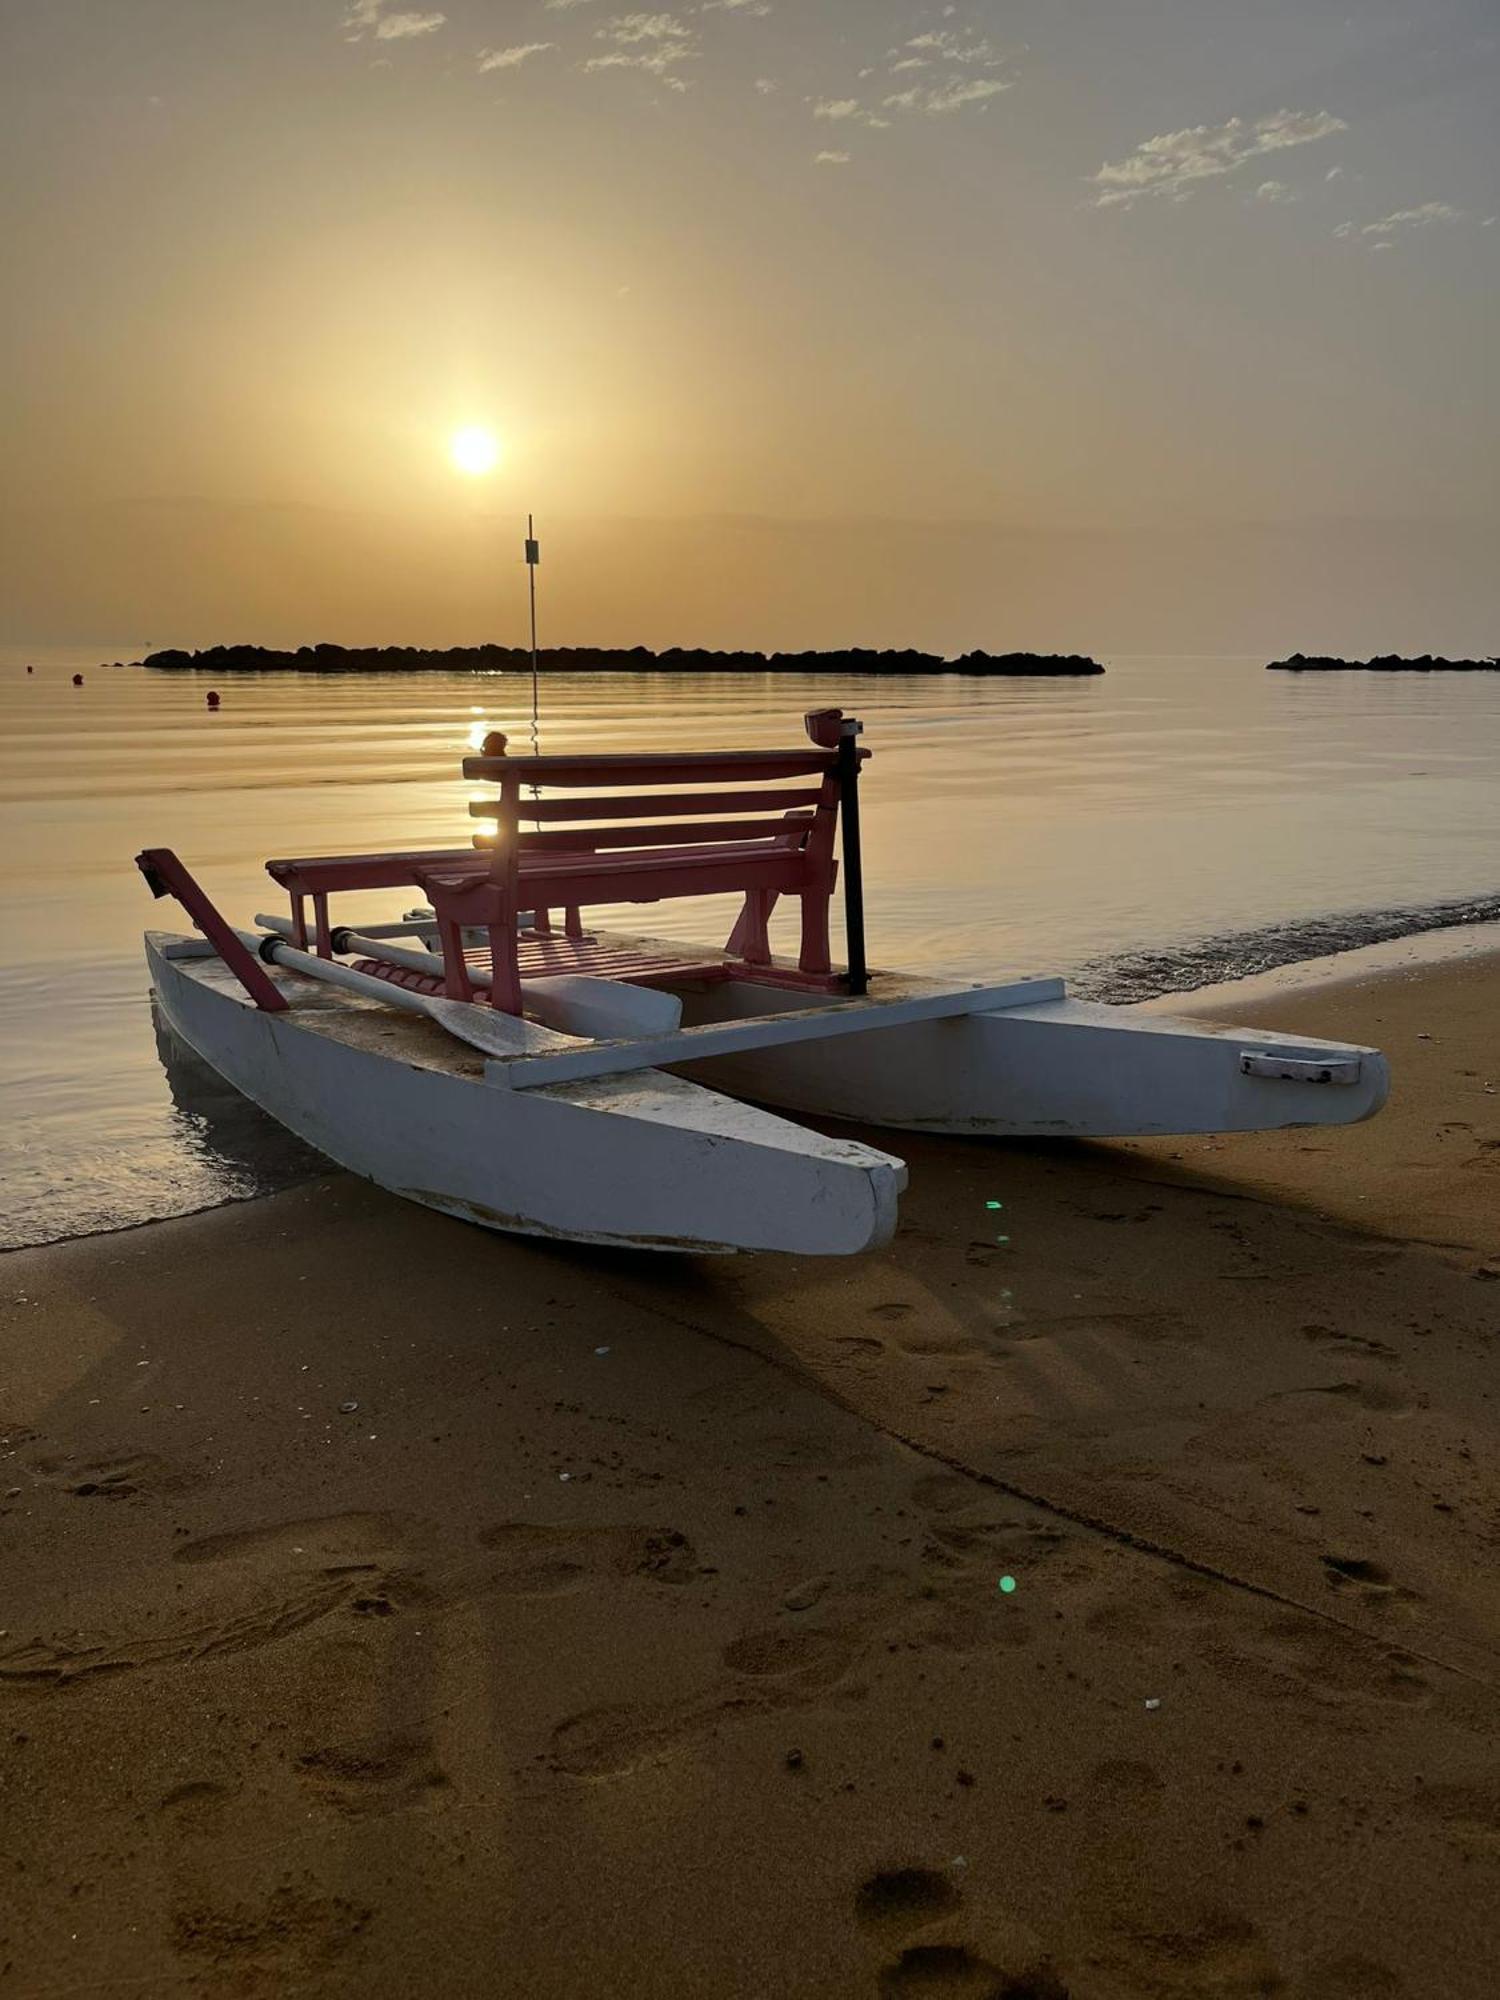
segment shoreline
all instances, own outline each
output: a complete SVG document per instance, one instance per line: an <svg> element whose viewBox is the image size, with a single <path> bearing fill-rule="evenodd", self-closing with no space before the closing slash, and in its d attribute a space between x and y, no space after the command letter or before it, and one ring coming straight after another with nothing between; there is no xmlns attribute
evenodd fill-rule
<svg viewBox="0 0 1500 2000"><path fill-rule="evenodd" d="M1493 951L1247 999L1281 1025L1382 1043L1398 1064L1392 1104L1368 1126L1207 1141L1005 1146L901 1136L912 1177L896 1242L852 1264L631 1257L496 1238L341 1176L124 1233L12 1253L0 1315L10 1367L0 1426L0 1720L9 1747L5 1853L23 1861L0 1930L17 1993L79 1988L396 1995L433 1989L558 2000L593 1991L660 2000L1023 1991L1086 2000L1282 1991L1292 2000L1488 2000L1500 1908L1500 1590L1493 1573L1500 1410L1490 1390L1500 1284L1500 1096L1487 1094L1498 968Z"/></svg>

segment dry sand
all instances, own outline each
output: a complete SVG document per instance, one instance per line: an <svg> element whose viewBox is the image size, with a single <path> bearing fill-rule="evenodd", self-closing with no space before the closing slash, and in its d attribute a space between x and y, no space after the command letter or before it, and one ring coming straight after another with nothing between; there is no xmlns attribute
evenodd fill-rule
<svg viewBox="0 0 1500 2000"><path fill-rule="evenodd" d="M1495 1473L1500 1315L1500 958L1263 1004L1276 1025L1381 1042L1396 1061L1398 1094L1372 1126L1221 1142L1023 1149L913 1139L903 1233L887 1253L854 1263L642 1261L497 1240L339 1177L276 1199L6 1259L0 1413L0 1996L299 1994L1141 2000L1285 1994L1300 2000L1488 2000L1500 1990L1500 1481Z"/></svg>

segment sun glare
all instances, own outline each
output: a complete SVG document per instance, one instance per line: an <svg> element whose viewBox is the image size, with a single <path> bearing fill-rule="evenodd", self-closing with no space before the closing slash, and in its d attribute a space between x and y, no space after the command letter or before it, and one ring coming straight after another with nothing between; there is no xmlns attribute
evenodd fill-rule
<svg viewBox="0 0 1500 2000"><path fill-rule="evenodd" d="M453 465L466 475L479 477L493 470L500 456L500 444L494 433L480 426L468 426L455 431L450 442L450 455Z"/></svg>

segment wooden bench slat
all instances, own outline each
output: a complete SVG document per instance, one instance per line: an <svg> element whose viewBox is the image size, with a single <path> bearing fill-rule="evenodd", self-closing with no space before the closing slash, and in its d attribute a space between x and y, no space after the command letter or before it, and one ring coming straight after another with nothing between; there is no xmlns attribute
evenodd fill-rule
<svg viewBox="0 0 1500 2000"><path fill-rule="evenodd" d="M518 815L523 822L570 822L594 819L605 820L759 812L816 806L821 795L818 789L797 788L781 791L767 790L585 796L573 799L522 799ZM502 809L497 799L471 801L468 809L472 818L497 817Z"/></svg>
<svg viewBox="0 0 1500 2000"><path fill-rule="evenodd" d="M658 825L639 825L530 831L523 827L520 836L522 874L532 853L562 850L584 853L593 849L672 847L710 842L763 842L782 836L789 842L802 836L813 823L810 814L781 819L737 821L703 821Z"/></svg>
<svg viewBox="0 0 1500 2000"><path fill-rule="evenodd" d="M615 778L655 784L692 784L735 778L757 781L821 774L835 768L837 752L809 747L789 751L757 750L677 755L623 753L528 757L468 757L462 762L465 779L495 781L514 776L524 782L572 789L604 784Z"/></svg>
<svg viewBox="0 0 1500 2000"><path fill-rule="evenodd" d="M375 888L400 887L412 881L417 866L470 867L487 865L487 857L470 849L427 850L267 861L266 869L273 879L289 888L299 886L305 891L344 886Z"/></svg>

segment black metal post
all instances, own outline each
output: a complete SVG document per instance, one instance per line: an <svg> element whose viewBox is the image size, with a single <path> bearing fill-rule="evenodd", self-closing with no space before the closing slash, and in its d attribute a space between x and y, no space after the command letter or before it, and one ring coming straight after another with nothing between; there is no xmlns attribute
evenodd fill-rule
<svg viewBox="0 0 1500 2000"><path fill-rule="evenodd" d="M858 794L860 722L847 717L840 724L837 770L839 775L847 958L847 989L852 996L863 996L869 988L866 955Z"/></svg>

